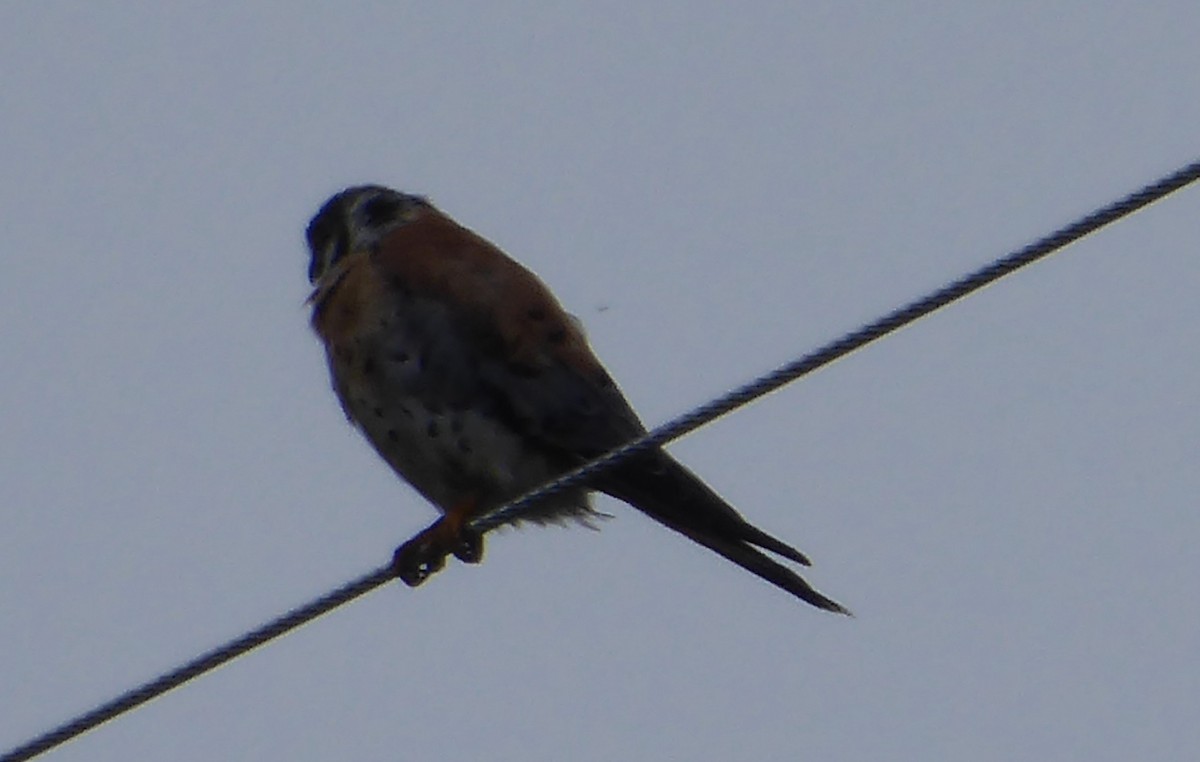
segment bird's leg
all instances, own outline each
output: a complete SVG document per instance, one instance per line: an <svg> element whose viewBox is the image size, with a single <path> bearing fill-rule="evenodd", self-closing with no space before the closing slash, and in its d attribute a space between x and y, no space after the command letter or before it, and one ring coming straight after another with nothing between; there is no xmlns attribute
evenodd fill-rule
<svg viewBox="0 0 1200 762"><path fill-rule="evenodd" d="M392 565L397 577L411 587L415 587L444 566L446 556L451 553L465 563L480 563L483 555L483 537L481 533L468 527L468 521L475 511L476 503L471 499L451 507L443 516L417 535L400 546L394 554Z"/></svg>

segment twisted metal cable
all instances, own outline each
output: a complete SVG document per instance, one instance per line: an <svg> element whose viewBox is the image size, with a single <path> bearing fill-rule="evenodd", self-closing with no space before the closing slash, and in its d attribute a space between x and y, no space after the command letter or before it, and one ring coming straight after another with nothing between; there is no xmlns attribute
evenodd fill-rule
<svg viewBox="0 0 1200 762"><path fill-rule="evenodd" d="M666 444L841 357L1068 245L1093 232L1154 202L1200 178L1200 159L1181 169L1048 235L874 321L812 352L680 416L644 435L472 521L470 526L481 531L494 528L518 517L536 503L579 485L637 453Z"/></svg>
<svg viewBox="0 0 1200 762"><path fill-rule="evenodd" d="M538 502L580 484L638 452L664 445L839 358L1080 239L1086 235L1139 210L1200 178L1200 159L1159 180L1035 242L890 313L814 351L670 421L643 436L472 521L471 527L482 532L513 520ZM395 575L390 563L368 573L319 598L298 607L257 628L111 700L3 754L0 762L24 762L306 623L390 581Z"/></svg>
<svg viewBox="0 0 1200 762"><path fill-rule="evenodd" d="M170 690L306 623L325 613L374 589L394 578L390 564L373 571L317 599L293 609L256 629L205 653L174 669L74 718L4 754L0 762L24 762L163 694Z"/></svg>

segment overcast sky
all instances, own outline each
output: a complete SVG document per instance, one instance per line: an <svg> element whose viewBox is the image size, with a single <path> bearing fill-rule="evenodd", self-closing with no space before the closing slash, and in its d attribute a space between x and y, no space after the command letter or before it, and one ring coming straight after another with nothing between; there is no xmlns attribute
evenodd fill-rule
<svg viewBox="0 0 1200 762"><path fill-rule="evenodd" d="M648 424L657 424L1200 156L1200 3L1138 3L607 3L603 4L12 2L0 6L0 202L4 210L0 318L0 752L375 566L437 514L381 462L340 414L308 316L304 226L321 201L344 186L371 181L423 194L540 274L587 326L593 345ZM671 449L760 526L810 554L812 583L856 612L853 619L815 611L612 500L602 529L528 529L495 535L479 568L455 563L415 592L394 583L45 756L53 760L212 759L1178 760L1200 758L1200 513L1200 259L1200 189L1189 189L681 441Z"/></svg>

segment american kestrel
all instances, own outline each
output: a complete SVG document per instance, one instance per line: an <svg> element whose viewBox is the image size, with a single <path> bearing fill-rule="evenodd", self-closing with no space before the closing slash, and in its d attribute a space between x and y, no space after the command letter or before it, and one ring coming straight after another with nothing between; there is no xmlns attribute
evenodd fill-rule
<svg viewBox="0 0 1200 762"><path fill-rule="evenodd" d="M579 326L537 277L488 241L449 218L424 198L373 185L349 188L328 199L309 224L312 325L324 343L333 386L344 411L393 470L439 509L443 516L395 552L395 573L411 586L441 568L448 553L472 564L481 561L484 538L469 528L470 519L645 433L643 424L591 350ZM697 477L660 448L639 455L532 509L519 518L537 523L592 516L590 490L605 492L810 604L836 613L846 611L762 550L803 565L810 563L801 552L755 527Z"/></svg>

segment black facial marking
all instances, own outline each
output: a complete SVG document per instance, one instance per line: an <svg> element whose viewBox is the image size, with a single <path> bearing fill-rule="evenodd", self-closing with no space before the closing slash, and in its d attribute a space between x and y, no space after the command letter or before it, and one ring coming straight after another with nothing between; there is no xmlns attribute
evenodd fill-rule
<svg viewBox="0 0 1200 762"><path fill-rule="evenodd" d="M363 185L347 188L328 199L309 223L306 234L310 250L309 279L314 283L331 267L348 254L351 247L363 242L356 240L361 229L367 229L380 236L390 228L404 223L415 209L429 208L430 204L422 197L398 192L380 185Z"/></svg>
<svg viewBox="0 0 1200 762"><path fill-rule="evenodd" d="M345 255L348 243L343 222L341 200L338 195L326 202L310 222L306 234L311 256L308 272L310 282L314 283L326 269Z"/></svg>
<svg viewBox="0 0 1200 762"><path fill-rule="evenodd" d="M567 335L565 328L558 326L550 330L547 335L547 340L553 344L561 344L566 341Z"/></svg>
<svg viewBox="0 0 1200 762"><path fill-rule="evenodd" d="M439 428L436 421L430 421L427 427L427 435L431 438L437 439L440 433Z"/></svg>
<svg viewBox="0 0 1200 762"><path fill-rule="evenodd" d="M401 206L401 198L389 195L377 195L364 202L361 208L362 217L367 226L374 227L380 227L394 220Z"/></svg>
<svg viewBox="0 0 1200 762"><path fill-rule="evenodd" d="M547 316L545 309L541 307L535 307L528 309L526 314L529 319L536 322L545 320Z"/></svg>

